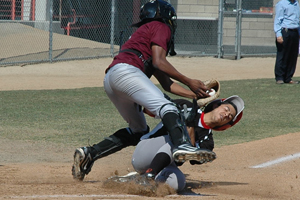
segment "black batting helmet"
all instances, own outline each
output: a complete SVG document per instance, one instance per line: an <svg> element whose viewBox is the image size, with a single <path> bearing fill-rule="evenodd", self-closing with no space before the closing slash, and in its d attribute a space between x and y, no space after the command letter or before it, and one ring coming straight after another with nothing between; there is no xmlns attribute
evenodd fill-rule
<svg viewBox="0 0 300 200"><path fill-rule="evenodd" d="M140 26L143 24L153 20L161 20L172 28L173 33L174 32L176 28L176 22L177 16L175 10L172 5L167 2L163 0L153 0L141 6L140 15L140 22L136 24L133 25L136 26Z"/></svg>

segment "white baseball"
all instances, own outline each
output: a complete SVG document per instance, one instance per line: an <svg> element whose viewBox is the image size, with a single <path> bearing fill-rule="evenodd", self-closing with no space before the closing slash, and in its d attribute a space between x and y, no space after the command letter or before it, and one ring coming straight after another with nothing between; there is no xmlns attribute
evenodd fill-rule
<svg viewBox="0 0 300 200"><path fill-rule="evenodd" d="M207 93L211 96L212 96L216 93L214 89L211 89L211 92Z"/></svg>

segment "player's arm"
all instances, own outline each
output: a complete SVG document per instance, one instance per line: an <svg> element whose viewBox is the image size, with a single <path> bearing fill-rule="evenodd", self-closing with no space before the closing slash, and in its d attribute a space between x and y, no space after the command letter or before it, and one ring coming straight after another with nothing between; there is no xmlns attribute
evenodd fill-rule
<svg viewBox="0 0 300 200"><path fill-rule="evenodd" d="M196 98L196 94L190 90L183 87L177 83L172 81L168 76L161 71L159 70L155 70L154 74L153 74L154 76L159 82L165 91L178 95L183 97L192 98L190 99Z"/></svg>
<svg viewBox="0 0 300 200"><path fill-rule="evenodd" d="M171 78L180 82L184 84L190 88L196 95L198 98L203 97L207 97L209 96L206 92L208 88L204 85L202 81L194 79L191 79L185 76L178 71L167 61L166 56L166 52L163 48L159 46L154 44L151 48L152 48L152 62L153 66L163 72Z"/></svg>

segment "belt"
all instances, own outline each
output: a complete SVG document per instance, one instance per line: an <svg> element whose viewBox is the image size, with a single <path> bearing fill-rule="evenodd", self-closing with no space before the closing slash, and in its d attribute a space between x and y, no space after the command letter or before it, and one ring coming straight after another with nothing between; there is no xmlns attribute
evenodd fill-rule
<svg viewBox="0 0 300 200"><path fill-rule="evenodd" d="M298 29L296 28L292 29L288 28L283 28L281 29L286 31L286 32L290 31L294 32L298 32Z"/></svg>

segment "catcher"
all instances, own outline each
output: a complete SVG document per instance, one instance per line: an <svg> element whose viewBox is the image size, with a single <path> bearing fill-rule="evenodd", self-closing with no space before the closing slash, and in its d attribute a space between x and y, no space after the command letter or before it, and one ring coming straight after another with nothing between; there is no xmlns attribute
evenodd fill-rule
<svg viewBox="0 0 300 200"><path fill-rule="evenodd" d="M159 123L155 129L146 135L143 136L137 146L133 154L132 161L132 165L137 172L149 180L166 183L178 192L184 189L186 183L184 174L180 170L178 166L182 165L184 160L176 162L172 156L172 150L174 146L168 135L166 130L162 123ZM187 107L183 111L187 117L186 121L192 145L202 149L207 149L208 151L212 151L214 147L214 143L212 130L219 131L225 130L233 126L242 118L244 106L244 101L238 96L234 95L224 99L218 99L211 102L205 107L203 111L197 106L186 100L174 100L179 106ZM190 160L190 164L202 164L206 162L206 158L198 161ZM216 157L210 159L211 161Z"/></svg>

